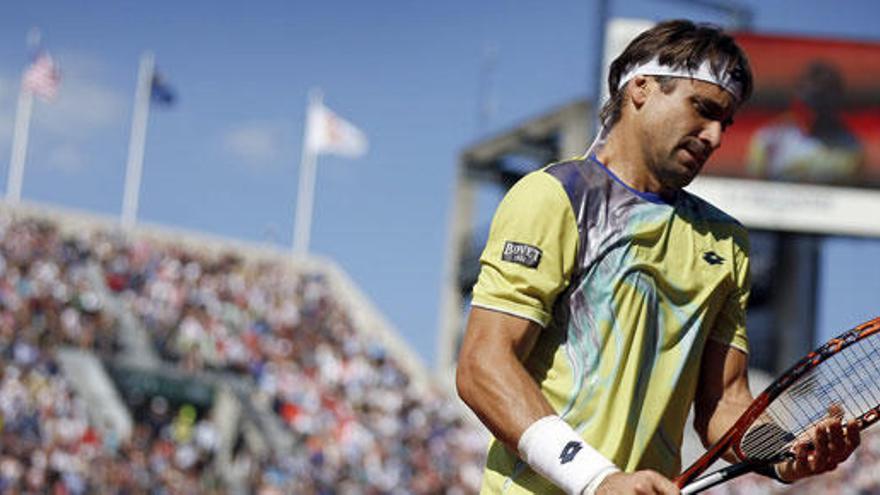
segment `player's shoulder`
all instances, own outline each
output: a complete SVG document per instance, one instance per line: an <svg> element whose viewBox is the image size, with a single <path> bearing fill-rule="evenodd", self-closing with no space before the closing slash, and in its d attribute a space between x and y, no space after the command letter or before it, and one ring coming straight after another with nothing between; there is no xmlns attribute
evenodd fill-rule
<svg viewBox="0 0 880 495"><path fill-rule="evenodd" d="M578 189L580 184L583 180L583 172L578 172L578 168L583 167L583 159L573 159L552 163L529 173L518 180L509 191L506 200L521 201L527 201L534 206L549 201L556 202L560 200L566 200L571 197L572 191Z"/></svg>
<svg viewBox="0 0 880 495"><path fill-rule="evenodd" d="M533 205L543 204L547 201L567 203L571 207L582 204L585 198L591 196L597 191L608 191L607 184L612 181L610 174L601 166L587 158L582 156L554 162L530 173L521 178L511 189L508 193L509 199L516 202L525 201Z"/></svg>
<svg viewBox="0 0 880 495"><path fill-rule="evenodd" d="M697 218L712 222L737 225L742 226L742 224L734 217L715 205L703 198L686 190L681 190L677 199L678 207L688 214Z"/></svg>
<svg viewBox="0 0 880 495"><path fill-rule="evenodd" d="M534 181L539 181L552 187L557 191L561 191L570 203L577 203L594 188L599 184L607 180L607 176L597 167L593 166L586 157L576 157L552 163L532 173Z"/></svg>
<svg viewBox="0 0 880 495"><path fill-rule="evenodd" d="M582 156L552 163L541 169L544 173L554 178L561 183L564 189L570 194L574 191L581 189L588 185L593 183L599 178L603 179L606 178L606 174L592 164L588 158Z"/></svg>
<svg viewBox="0 0 880 495"><path fill-rule="evenodd" d="M739 220L715 205L701 197L682 189L679 193L678 203L679 211L694 223L718 235L732 236L737 243L741 243L746 247L748 243L748 233L746 228Z"/></svg>

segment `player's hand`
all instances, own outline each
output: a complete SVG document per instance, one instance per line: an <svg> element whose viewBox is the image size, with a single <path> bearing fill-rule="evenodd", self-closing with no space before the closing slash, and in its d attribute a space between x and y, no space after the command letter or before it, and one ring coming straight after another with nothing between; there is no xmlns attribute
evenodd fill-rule
<svg viewBox="0 0 880 495"><path fill-rule="evenodd" d="M669 480L657 472L649 470L643 470L630 473L626 473L620 472L609 475L599 486L595 493L599 495L625 494L648 495L662 494L663 495L676 495L680 493L679 488Z"/></svg>
<svg viewBox="0 0 880 495"><path fill-rule="evenodd" d="M845 461L860 444L860 430L854 422L843 424L841 420L843 410L838 406L832 406L829 410L829 416L814 426L804 438L796 443L792 448L794 458L778 464L778 473L783 480L791 482L810 476L834 470L841 462Z"/></svg>

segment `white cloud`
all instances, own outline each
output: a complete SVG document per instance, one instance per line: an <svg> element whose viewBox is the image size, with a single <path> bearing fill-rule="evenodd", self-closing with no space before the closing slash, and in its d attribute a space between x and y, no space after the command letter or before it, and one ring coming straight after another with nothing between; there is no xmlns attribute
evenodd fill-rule
<svg viewBox="0 0 880 495"><path fill-rule="evenodd" d="M62 77L71 77L78 79L99 78L106 72L107 66L102 60L96 57L85 53L72 51L53 51L52 54L61 71ZM134 60L131 68L133 74L137 69L137 61Z"/></svg>
<svg viewBox="0 0 880 495"><path fill-rule="evenodd" d="M105 86L98 82L85 79L75 79L71 78L62 79L57 99L51 102L35 101L33 128L43 129L59 137L79 141L85 140L101 130L123 124L126 109L125 100L119 91Z"/></svg>
<svg viewBox="0 0 880 495"><path fill-rule="evenodd" d="M101 82L106 70L104 62L90 55L74 52L54 52L53 57L60 68L61 80L58 94L55 100L48 102L35 98L31 127L32 131L40 132L44 131L68 141L79 142L91 137L101 130L122 124L130 105L122 91L108 86ZM4 101L4 95L11 92L13 101L18 92L17 84L11 84L11 80L0 81L0 102Z"/></svg>
<svg viewBox="0 0 880 495"><path fill-rule="evenodd" d="M85 54L60 52L52 54L60 65L61 81L57 96L54 100L47 102L35 97L31 127L31 138L38 136L45 142L45 163L56 170L72 173L84 170L88 162L84 147L91 141L99 139L108 131L125 125L131 105L123 90L111 87L102 82L105 66L101 60ZM3 97L9 85L7 81L0 86L0 118L3 118ZM12 101L17 97L17 88L14 84ZM0 122L0 141L5 130Z"/></svg>
<svg viewBox="0 0 880 495"><path fill-rule="evenodd" d="M79 148L69 143L65 143L53 148L49 152L46 163L55 169L67 172L77 172L85 168L86 161Z"/></svg>
<svg viewBox="0 0 880 495"><path fill-rule="evenodd" d="M264 166L278 163L286 153L284 139L287 128L284 124L273 122L252 122L242 124L226 132L222 138L222 148L250 166Z"/></svg>

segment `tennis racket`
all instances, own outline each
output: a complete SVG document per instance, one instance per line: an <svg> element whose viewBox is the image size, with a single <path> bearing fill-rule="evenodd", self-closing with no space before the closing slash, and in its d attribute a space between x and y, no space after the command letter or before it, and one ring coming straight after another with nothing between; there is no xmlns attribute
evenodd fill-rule
<svg viewBox="0 0 880 495"><path fill-rule="evenodd" d="M880 316L856 327L829 341L804 357L762 392L721 439L679 476L674 480L684 494L697 493L718 484L751 472L755 472L792 456L791 447L817 423L829 417L829 411L834 410L842 420L863 430L880 419ZM697 478L730 447L744 461Z"/></svg>

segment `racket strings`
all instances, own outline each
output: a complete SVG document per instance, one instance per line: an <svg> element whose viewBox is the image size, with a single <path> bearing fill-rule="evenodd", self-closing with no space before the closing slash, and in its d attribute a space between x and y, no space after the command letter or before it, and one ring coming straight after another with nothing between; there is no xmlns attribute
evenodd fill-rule
<svg viewBox="0 0 880 495"><path fill-rule="evenodd" d="M852 373L869 373L876 377L880 377L880 368L877 367L876 358L878 351L878 345L871 339L873 357L868 354L867 345L856 348L853 353L841 353L843 358L847 360L850 369ZM846 380L841 380L859 401L859 405L858 412L851 415L851 417L857 417L880 404L880 392L876 387L870 390L854 389L848 386L851 384ZM858 362L866 366L859 367L853 360L853 354L857 357Z"/></svg>
<svg viewBox="0 0 880 495"><path fill-rule="evenodd" d="M880 338L868 338L856 342L836 353L800 377L776 398L746 432L740 442L740 447L748 459L763 460L775 459L789 451L792 445L801 438L818 422L833 415L847 421L860 417L880 404L880 368L877 363L880 353Z"/></svg>

